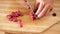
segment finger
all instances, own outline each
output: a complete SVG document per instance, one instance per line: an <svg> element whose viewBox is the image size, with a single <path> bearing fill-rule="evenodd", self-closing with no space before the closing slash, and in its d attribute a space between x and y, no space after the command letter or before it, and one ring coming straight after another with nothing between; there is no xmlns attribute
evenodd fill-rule
<svg viewBox="0 0 60 34"><path fill-rule="evenodd" d="M34 7L34 10L38 9L38 7L40 3L38 2L37 1Z"/></svg>
<svg viewBox="0 0 60 34"><path fill-rule="evenodd" d="M50 13L53 9L52 7L50 10Z"/></svg>
<svg viewBox="0 0 60 34"><path fill-rule="evenodd" d="M22 0L26 2L28 1L26 0Z"/></svg>
<svg viewBox="0 0 60 34"><path fill-rule="evenodd" d="M50 7L47 11L45 15L47 15L51 12L53 8Z"/></svg>
<svg viewBox="0 0 60 34"><path fill-rule="evenodd" d="M40 3L40 4L36 13L34 14L37 15L42 11L42 10L44 6L44 4Z"/></svg>
<svg viewBox="0 0 60 34"><path fill-rule="evenodd" d="M37 10L40 3L38 2L37 1L34 7L34 10L33 10L35 14Z"/></svg>
<svg viewBox="0 0 60 34"><path fill-rule="evenodd" d="M45 15L45 14L47 11L49 7L48 3L46 6L45 4L45 6L41 12L39 13L37 17L40 18Z"/></svg>

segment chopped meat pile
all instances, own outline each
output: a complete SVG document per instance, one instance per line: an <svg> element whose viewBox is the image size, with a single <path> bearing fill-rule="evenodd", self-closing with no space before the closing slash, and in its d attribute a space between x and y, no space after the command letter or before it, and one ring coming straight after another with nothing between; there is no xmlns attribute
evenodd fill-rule
<svg viewBox="0 0 60 34"><path fill-rule="evenodd" d="M20 20L16 19L18 18L16 17L23 16L23 13L20 11L13 11L15 12L11 12L8 16L7 14L7 18L9 21L18 22L22 28L22 26L23 26L21 18Z"/></svg>

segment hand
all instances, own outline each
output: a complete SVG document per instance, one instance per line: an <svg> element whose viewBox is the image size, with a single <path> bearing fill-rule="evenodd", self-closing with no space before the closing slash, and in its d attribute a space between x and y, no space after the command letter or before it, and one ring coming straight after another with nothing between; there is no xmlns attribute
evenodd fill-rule
<svg viewBox="0 0 60 34"><path fill-rule="evenodd" d="M43 16L49 13L49 12L51 12L52 8L53 8L53 0L36 0L36 4L34 10L36 10L37 9L37 11L35 12L35 15L37 15L38 18L41 18ZM38 9L37 8L38 8Z"/></svg>

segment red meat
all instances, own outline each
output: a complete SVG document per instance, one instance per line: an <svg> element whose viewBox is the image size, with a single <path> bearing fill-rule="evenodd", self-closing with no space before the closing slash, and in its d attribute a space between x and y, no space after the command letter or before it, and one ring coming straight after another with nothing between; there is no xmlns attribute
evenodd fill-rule
<svg viewBox="0 0 60 34"><path fill-rule="evenodd" d="M29 11L30 9L30 5L27 4L26 7Z"/></svg>
<svg viewBox="0 0 60 34"><path fill-rule="evenodd" d="M12 18L13 23L14 22L17 22L18 21L16 17Z"/></svg>
<svg viewBox="0 0 60 34"><path fill-rule="evenodd" d="M7 18L9 21L18 22L20 25L20 27L23 27L23 23L22 20L18 20L17 17L22 16L23 16L23 13L20 11L13 11L15 12L11 12L8 16L7 14Z"/></svg>
<svg viewBox="0 0 60 34"><path fill-rule="evenodd" d="M23 27L23 23L22 20L18 20L18 25L19 23L20 27Z"/></svg>
<svg viewBox="0 0 60 34"><path fill-rule="evenodd" d="M34 14L35 13L31 12L29 14L32 20L34 20L35 19Z"/></svg>

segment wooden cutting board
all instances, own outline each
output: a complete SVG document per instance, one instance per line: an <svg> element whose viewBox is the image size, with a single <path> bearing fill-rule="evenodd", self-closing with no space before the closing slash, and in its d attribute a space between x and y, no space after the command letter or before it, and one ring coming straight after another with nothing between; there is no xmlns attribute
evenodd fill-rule
<svg viewBox="0 0 60 34"><path fill-rule="evenodd" d="M22 3L24 2L21 0L12 0L14 1L10 0L9 1L7 0L3 1L5 0L0 0L0 30L7 32L13 32L17 33L18 31L18 33L22 32L26 32L39 33L44 31L56 23L60 20L60 15L59 17L60 13L59 15L60 12L59 11L55 11L56 8L53 9L53 12L52 12L49 14L45 16L44 17L34 21L31 20L28 14L28 11L24 8ZM12 22L7 20L6 15L10 13L11 11L15 11L13 10L21 10L24 14L24 16L22 17L18 17L23 20L23 25L24 23L23 28L20 28L18 23ZM35 1L33 0L29 0L32 7L33 8L35 7L33 7L35 3ZM58 15L54 17L53 15L52 17L52 13L54 12Z"/></svg>

